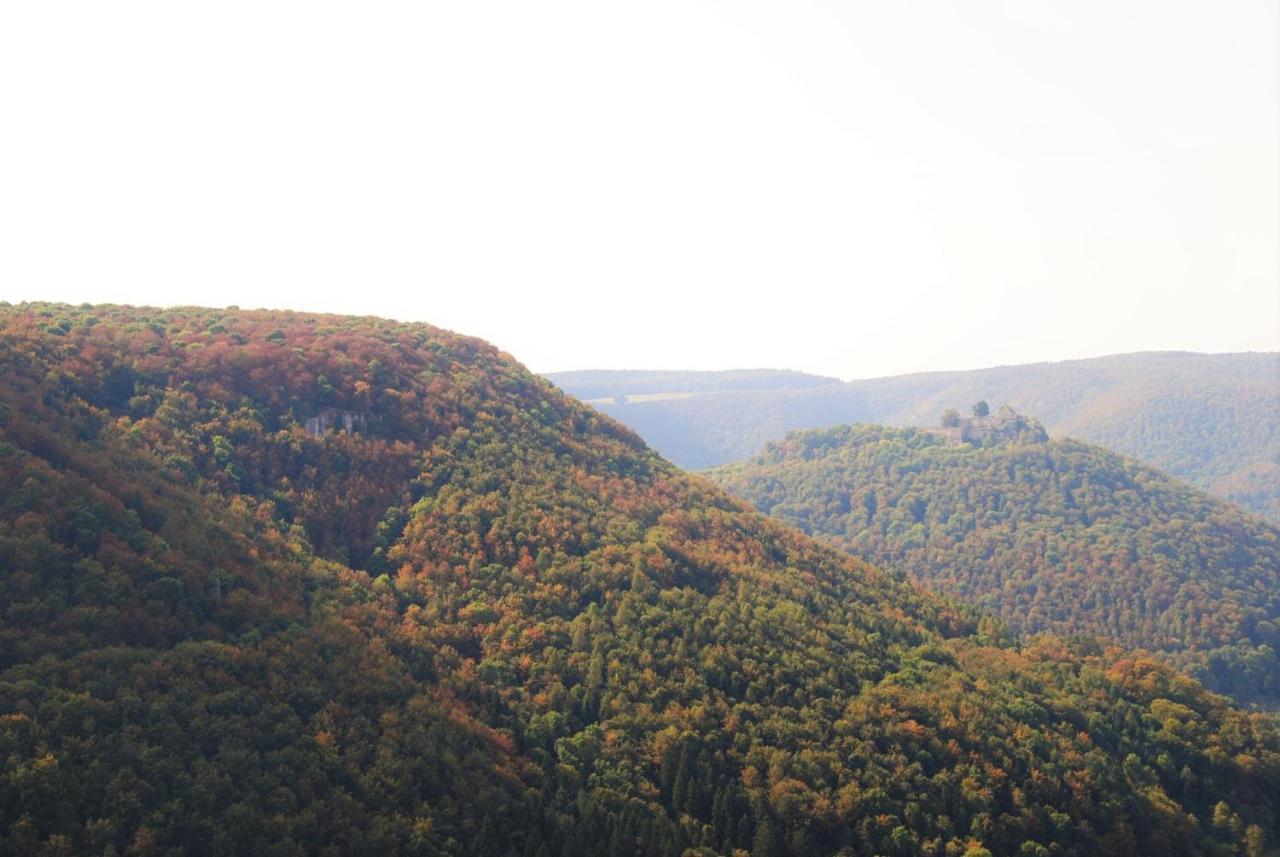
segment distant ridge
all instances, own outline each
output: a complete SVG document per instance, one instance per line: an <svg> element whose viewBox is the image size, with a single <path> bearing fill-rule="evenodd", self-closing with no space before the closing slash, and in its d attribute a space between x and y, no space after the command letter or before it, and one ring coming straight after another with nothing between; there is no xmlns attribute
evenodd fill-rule
<svg viewBox="0 0 1280 857"><path fill-rule="evenodd" d="M761 369L716 371L606 370L583 370L549 374L548 378L574 395L585 400L673 392L775 391L805 389L841 383L840 379L789 370Z"/></svg>
<svg viewBox="0 0 1280 857"><path fill-rule="evenodd" d="M770 441L781 439L788 431L860 422L894 425L933 425L946 408L964 408L981 399L1038 416L1053 437L1074 436L1142 460L1275 522L1280 522L1280 353L1201 354L1186 352L1146 352L1077 360L1006 366L977 370L920 373L844 383L835 380L777 389L714 389L703 373L695 373L704 392L675 399L612 401L629 393L630 378L594 371L588 391L571 372L547 376L575 396L596 399L594 406L632 427L663 454L685 467L699 469L748 458ZM687 388L681 373L666 372L645 380L645 392L656 393Z"/></svg>

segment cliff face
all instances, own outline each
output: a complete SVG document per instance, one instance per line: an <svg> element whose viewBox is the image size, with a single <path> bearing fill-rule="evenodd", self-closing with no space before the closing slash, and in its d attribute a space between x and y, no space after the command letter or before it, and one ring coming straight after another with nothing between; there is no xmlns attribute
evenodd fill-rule
<svg viewBox="0 0 1280 857"><path fill-rule="evenodd" d="M317 415L306 419L304 425L306 433L313 438L317 438L330 431L336 430L348 435L363 430L367 427L369 417L367 413L363 412L344 411L333 408L322 408Z"/></svg>

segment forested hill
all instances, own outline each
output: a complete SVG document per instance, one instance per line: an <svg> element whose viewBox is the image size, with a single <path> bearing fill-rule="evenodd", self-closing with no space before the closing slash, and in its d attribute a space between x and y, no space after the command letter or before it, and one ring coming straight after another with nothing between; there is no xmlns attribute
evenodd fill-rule
<svg viewBox="0 0 1280 857"><path fill-rule="evenodd" d="M1216 689L1245 701L1280 706L1280 529L1148 467L1095 446L1066 439L1042 442L957 443L935 431L859 425L792 434L751 461L712 470L711 478L762 510L869 561L903 572L931 589L957 596L997 613L1018 631L1108 635L1130 646L1157 650Z"/></svg>
<svg viewBox="0 0 1280 857"><path fill-rule="evenodd" d="M700 379L693 393L679 373L589 373L589 389L576 372L548 376L575 396L601 400L592 404L635 429L660 452L682 466L698 469L751 457L769 441L780 439L790 430L863 422L904 426L933 424L944 409L987 399L1040 417L1052 435L1077 437L1144 461L1280 524L1280 353L1202 355L1180 352L1150 352L1071 361L1010 366L971 371L923 373L868 380L775 388L737 386L721 390L702 373L687 373ZM646 397L627 397L636 381L643 380ZM680 397L659 395L675 389L685 390Z"/></svg>
<svg viewBox="0 0 1280 857"><path fill-rule="evenodd" d="M1270 718L1244 712L1149 658L1046 638L1014 648L985 621L771 520L650 453L632 433L554 389L487 344L423 325L293 313L24 305L0 310L0 854L730 855L917 854L930 855L1263 854L1280 844L1280 739Z"/></svg>

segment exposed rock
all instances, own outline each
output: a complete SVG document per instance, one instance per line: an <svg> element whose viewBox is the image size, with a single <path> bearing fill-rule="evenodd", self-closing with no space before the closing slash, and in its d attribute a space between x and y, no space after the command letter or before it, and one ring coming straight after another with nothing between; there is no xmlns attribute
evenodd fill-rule
<svg viewBox="0 0 1280 857"><path fill-rule="evenodd" d="M326 407L321 409L316 416L309 418L305 421L305 429L310 437L318 438L332 430L340 431L346 434L351 434L366 428L368 421L368 414L361 412L345 411Z"/></svg>

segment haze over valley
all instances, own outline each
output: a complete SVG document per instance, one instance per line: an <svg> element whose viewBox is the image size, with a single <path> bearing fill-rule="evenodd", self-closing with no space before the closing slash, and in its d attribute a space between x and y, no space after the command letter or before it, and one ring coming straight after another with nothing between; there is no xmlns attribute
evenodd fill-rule
<svg viewBox="0 0 1280 857"><path fill-rule="evenodd" d="M1166 352L1119 355L1085 360L1020 365L962 372L937 372L844 382L836 378L766 370L725 372L570 372L549 375L550 380L637 430L654 447L675 462L695 470L747 458L791 430L866 421L898 426L932 426L947 408L965 408L982 399L1040 417L1052 435L1088 440L1155 466L1275 522L1280 521L1280 353L1206 354Z"/></svg>

